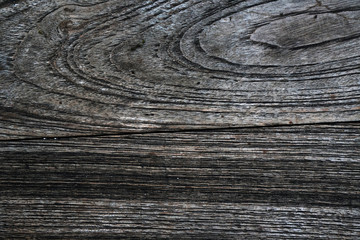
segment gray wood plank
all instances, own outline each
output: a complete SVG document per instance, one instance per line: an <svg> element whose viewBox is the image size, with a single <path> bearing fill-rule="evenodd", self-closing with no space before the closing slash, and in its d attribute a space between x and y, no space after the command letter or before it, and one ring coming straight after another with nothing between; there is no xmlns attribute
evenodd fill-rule
<svg viewBox="0 0 360 240"><path fill-rule="evenodd" d="M170 238L197 239L357 239L360 235L360 124L335 124L329 125L250 128L218 131L199 131L172 133L135 134L100 137L5 141L0 142L0 210L0 231L5 238L58 239Z"/></svg>
<svg viewBox="0 0 360 240"><path fill-rule="evenodd" d="M229 1L225 0L159 0L155 1L105 0L12 1L0 0L0 239L112 239L116 238L183 239L359 239L360 233L360 96L359 66L360 2L351 0L304 1L268 0Z"/></svg>
<svg viewBox="0 0 360 240"><path fill-rule="evenodd" d="M360 117L359 86L360 40L360 5L358 1L335 0L321 1L280 1L260 0L236 1L215 0L147 1L62 0L56 1L35 0L31 1L1 1L0 8L0 139L8 139L47 136L67 136L172 129L189 129L250 126L358 121Z"/></svg>
<svg viewBox="0 0 360 240"><path fill-rule="evenodd" d="M360 213L359 209L344 207L297 207L275 206L267 204L258 205L235 203L237 204L200 202L182 202L132 201L123 201L103 199L78 199L74 200L34 199L21 198L13 201L6 201L4 211L6 215L4 219L8 221L6 227L12 226L12 232L5 234L11 239L149 239L354 239L358 239L360 232Z"/></svg>

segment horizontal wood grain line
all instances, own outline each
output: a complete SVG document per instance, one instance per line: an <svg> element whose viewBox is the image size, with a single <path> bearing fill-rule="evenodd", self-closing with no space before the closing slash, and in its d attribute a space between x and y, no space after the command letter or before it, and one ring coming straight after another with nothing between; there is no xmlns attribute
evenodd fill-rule
<svg viewBox="0 0 360 240"><path fill-rule="evenodd" d="M111 133L94 134L86 135L87 134L81 135L59 136L54 135L52 136L46 135L37 137L33 137L29 138L30 137L23 136L23 138L4 139L0 139L0 142L26 141L37 140L60 140L64 139L87 138L93 138L118 136L135 135L142 135L164 133L176 133L207 132L212 133L210 132L225 131L237 131L243 129L271 128L284 127L314 126L331 125L335 126L340 125L352 125L352 124L356 125L360 124L360 121L346 121L342 122L330 122L308 123L294 124L292 121L287 124L280 124L257 126L253 126L231 127L197 128L181 129L157 130L141 131L123 132L123 131Z"/></svg>
<svg viewBox="0 0 360 240"><path fill-rule="evenodd" d="M117 237L143 239L175 238L188 239L302 239L306 238L329 239L355 239L359 235L360 183L360 123L249 128L210 131L119 135L98 137L80 137L59 139L0 142L0 222L2 235L10 239L112 239Z"/></svg>
<svg viewBox="0 0 360 240"><path fill-rule="evenodd" d="M270 204L234 204L201 202L197 203L189 202L128 201L99 199L79 199L75 200L63 198L59 199L43 198L30 199L26 198L20 198L15 200L4 200L0 201L5 222L5 237L17 238L25 236L40 239L78 239L82 237L88 239L100 238L105 239L116 237L150 239L176 238L187 239L249 239L253 238L280 239L302 239L306 238L329 239L354 239L360 234L359 227L360 213L358 209L344 207L332 208L274 206Z"/></svg>
<svg viewBox="0 0 360 240"><path fill-rule="evenodd" d="M180 201L196 201L250 203L266 203L296 205L350 206L360 207L360 124L353 124L295 126L289 127L247 128L234 130L170 133L155 133L112 136L18 141L0 143L2 167L0 171L0 186L4 195L10 197L55 197L129 199Z"/></svg>

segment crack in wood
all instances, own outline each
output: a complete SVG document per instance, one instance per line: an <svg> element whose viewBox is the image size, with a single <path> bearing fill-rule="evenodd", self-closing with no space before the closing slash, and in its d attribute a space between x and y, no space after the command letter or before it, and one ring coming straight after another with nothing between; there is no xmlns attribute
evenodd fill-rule
<svg viewBox="0 0 360 240"><path fill-rule="evenodd" d="M360 121L348 121L344 122L322 122L316 123L298 124L294 124L290 121L289 124L266 125L264 126L253 126L233 127L229 127L196 129L190 128L192 129L170 130L158 130L135 132L128 132L106 133L102 134L80 135L58 136L43 136L31 138L20 138L0 140L0 142L28 141L35 140L61 140L65 139L88 138L94 138L103 137L120 136L143 135L145 136L153 134L168 133L188 133L207 132L212 133L212 132L233 130L234 131L244 129L256 129L267 128L288 127L311 126L322 126L327 125L331 126L332 125L337 126L335 125L350 124L360 124Z"/></svg>

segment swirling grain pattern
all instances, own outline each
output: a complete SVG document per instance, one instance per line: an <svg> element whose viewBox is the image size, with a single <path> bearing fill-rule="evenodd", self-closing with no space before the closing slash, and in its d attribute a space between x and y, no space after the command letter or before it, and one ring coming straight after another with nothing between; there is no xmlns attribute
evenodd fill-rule
<svg viewBox="0 0 360 240"><path fill-rule="evenodd" d="M0 239L284 239L360 239L360 2L354 0L65 0L0 0Z"/></svg>
<svg viewBox="0 0 360 240"><path fill-rule="evenodd" d="M171 129L187 129L315 123L357 121L360 116L359 88L360 39L360 4L356 1L337 0L319 1L254 0L242 1L209 0L105 1L61 0L57 1L34 0L30 1L2 1L0 11L1 55L0 108L0 134L2 139L47 136L66 136Z"/></svg>

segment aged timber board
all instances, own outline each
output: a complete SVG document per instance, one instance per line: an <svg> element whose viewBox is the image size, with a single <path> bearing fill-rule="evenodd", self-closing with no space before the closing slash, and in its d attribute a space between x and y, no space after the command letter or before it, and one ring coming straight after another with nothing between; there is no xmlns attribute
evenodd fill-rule
<svg viewBox="0 0 360 240"><path fill-rule="evenodd" d="M0 0L0 239L273 239L360 239L360 2L353 0L301 0L194 1L157 0L146 1L112 0Z"/></svg>
<svg viewBox="0 0 360 240"><path fill-rule="evenodd" d="M7 239L30 237L28 239L151 239L360 239L360 124L249 128L236 130L173 133L133 134L118 136L72 138L0 142L0 188L2 192L0 200L2 226L0 230Z"/></svg>
<svg viewBox="0 0 360 240"><path fill-rule="evenodd" d="M324 1L269 1L259 0L237 1L200 0L160 1L107 1L61 0L55 1L36 0L32 1L2 1L0 7L0 68L0 137L4 139L48 136L69 136L137 131L231 127L354 121L360 120L360 77L360 2L332 0Z"/></svg>

